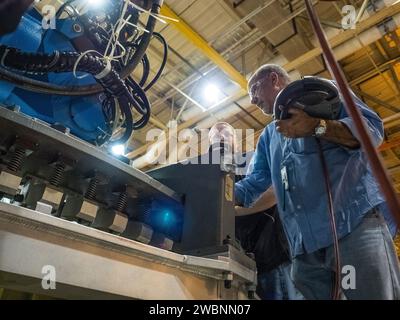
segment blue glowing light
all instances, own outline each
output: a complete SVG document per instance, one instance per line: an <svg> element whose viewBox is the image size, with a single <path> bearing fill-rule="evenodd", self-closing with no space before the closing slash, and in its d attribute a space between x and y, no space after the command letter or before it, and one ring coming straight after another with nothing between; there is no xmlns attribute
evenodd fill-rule
<svg viewBox="0 0 400 320"><path fill-rule="evenodd" d="M163 213L163 222L164 224L168 224L171 223L172 217L171 213L167 211Z"/></svg>

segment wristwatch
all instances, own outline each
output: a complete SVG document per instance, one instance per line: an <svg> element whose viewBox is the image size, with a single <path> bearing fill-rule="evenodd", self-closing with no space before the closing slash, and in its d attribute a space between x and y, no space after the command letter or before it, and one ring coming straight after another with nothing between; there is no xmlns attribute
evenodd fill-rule
<svg viewBox="0 0 400 320"><path fill-rule="evenodd" d="M325 135L327 128L327 124L325 120L321 119L319 123L315 129L314 130L314 136L316 137L320 137L324 135Z"/></svg>

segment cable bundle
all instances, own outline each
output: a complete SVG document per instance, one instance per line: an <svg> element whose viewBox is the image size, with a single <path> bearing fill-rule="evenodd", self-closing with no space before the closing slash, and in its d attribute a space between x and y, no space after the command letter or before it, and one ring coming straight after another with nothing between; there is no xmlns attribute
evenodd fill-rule
<svg viewBox="0 0 400 320"><path fill-rule="evenodd" d="M57 12L57 19L68 8L69 18L78 20L83 27L85 36L94 44L94 49L83 52L55 52L51 54L35 53L26 53L14 48L0 45L0 79L8 81L26 90L48 94L75 96L93 95L104 92L106 96L102 103L103 111L109 129L96 144L101 145L109 141L116 143L125 143L130 137L133 131L143 128L149 122L151 110L150 104L145 92L151 88L159 78L166 64L168 47L164 38L159 34L153 32L157 20L161 20L158 15L160 8L160 1L153 1L152 9L148 12L127 0L122 0L118 3L112 2L113 9L100 20L97 14L89 11L81 15L78 9L70 5L78 0L69 0L64 3ZM93 76L98 85L71 86L60 86L37 80L26 76L52 73L71 72L76 76L76 72L82 72ZM164 52L164 58L160 68L155 77L146 85L150 70L150 63L146 51L153 35L163 44ZM139 85L130 75L133 71L142 60L144 71ZM149 17L145 28L138 27L139 12L148 13ZM123 128L125 133L118 139L112 136ZM134 122L133 111L139 114L140 118ZM141 29L143 35L138 35Z"/></svg>

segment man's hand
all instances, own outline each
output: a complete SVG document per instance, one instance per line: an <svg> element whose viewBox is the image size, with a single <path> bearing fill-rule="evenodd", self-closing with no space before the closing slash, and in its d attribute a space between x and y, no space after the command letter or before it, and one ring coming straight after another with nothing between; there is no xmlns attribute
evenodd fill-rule
<svg viewBox="0 0 400 320"><path fill-rule="evenodd" d="M29 7L30 7L34 0L0 0L0 35L6 34L14 31L18 25L20 21L22 16Z"/></svg>
<svg viewBox="0 0 400 320"><path fill-rule="evenodd" d="M315 129L318 125L320 120L316 118L310 117L308 114L301 110L296 108L290 108L288 112L293 116L289 119L283 120L276 120L276 130L286 137L291 138L301 138L311 136L315 133Z"/></svg>
<svg viewBox="0 0 400 320"><path fill-rule="evenodd" d="M311 117L303 111L292 107L288 112L293 116L289 119L276 121L276 130L288 138L301 138L311 136L315 133L315 128L319 125L320 119ZM360 147L360 143L353 135L347 126L342 122L335 120L326 120L327 128L326 133L322 136L320 138L330 142L344 146L351 149L356 149Z"/></svg>
<svg viewBox="0 0 400 320"><path fill-rule="evenodd" d="M277 202L274 191L272 187L271 187L266 191L265 191L252 207L248 208L246 208L239 206L235 206L236 215L239 216L244 216L259 213L263 211L265 211L274 206Z"/></svg>

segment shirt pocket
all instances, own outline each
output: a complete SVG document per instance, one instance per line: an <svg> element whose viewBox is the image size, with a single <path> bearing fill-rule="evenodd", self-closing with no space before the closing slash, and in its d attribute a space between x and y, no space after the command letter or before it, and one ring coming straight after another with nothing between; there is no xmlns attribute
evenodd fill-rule
<svg viewBox="0 0 400 320"><path fill-rule="evenodd" d="M280 167L280 178L279 191L281 202L281 208L285 214L293 214L296 209L294 193L298 190L296 186L297 182L293 159L287 158L282 160Z"/></svg>

